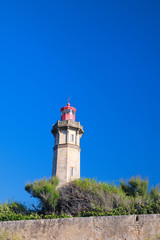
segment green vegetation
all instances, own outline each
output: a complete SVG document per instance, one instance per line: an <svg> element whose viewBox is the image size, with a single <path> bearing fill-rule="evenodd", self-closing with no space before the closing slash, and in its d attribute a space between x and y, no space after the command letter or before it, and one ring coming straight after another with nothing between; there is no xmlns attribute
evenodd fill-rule
<svg viewBox="0 0 160 240"><path fill-rule="evenodd" d="M39 201L38 205L31 209L29 209L17 202L0 204L0 221L17 220L42 219L50 218L59 218L80 216L84 217L89 216L103 216L120 215L143 214L155 214L160 213L160 193L159 186L153 187L149 191L148 186L148 180L141 179L140 177L133 177L127 181L122 180L118 186L113 184L98 182L94 179L79 179L57 188L58 184L58 178L44 179L30 183L25 186L26 191Z"/></svg>
<svg viewBox="0 0 160 240"><path fill-rule="evenodd" d="M160 194L158 186L153 188L149 192L148 185L148 180L144 180L139 177L133 177L127 182L121 181L119 187L113 184L103 183L99 183L93 179L79 179L61 187L59 190L60 195L57 208L59 209L59 213L68 214L75 216L97 216L120 215L141 214L145 214L160 213Z"/></svg>
<svg viewBox="0 0 160 240"><path fill-rule="evenodd" d="M33 182L35 183L30 183L25 186L25 190L33 197L37 198L39 200L39 204L37 209L38 213L47 214L51 214L55 213L55 208L57 204L59 196L59 194L55 187L57 187L59 182L57 177L55 177L48 180L47 179L43 179L38 181Z"/></svg>
<svg viewBox="0 0 160 240"><path fill-rule="evenodd" d="M54 214L50 215L41 214L37 212L36 211L36 210L27 209L24 205L22 209L21 207L22 205L16 202L12 202L14 203L8 203L0 204L0 221L10 221L21 220L46 219L64 218L70 217L66 215L58 215Z"/></svg>
<svg viewBox="0 0 160 240"><path fill-rule="evenodd" d="M13 234L10 232L1 232L0 235L0 240L20 240L22 239L18 236L16 235L18 234Z"/></svg>

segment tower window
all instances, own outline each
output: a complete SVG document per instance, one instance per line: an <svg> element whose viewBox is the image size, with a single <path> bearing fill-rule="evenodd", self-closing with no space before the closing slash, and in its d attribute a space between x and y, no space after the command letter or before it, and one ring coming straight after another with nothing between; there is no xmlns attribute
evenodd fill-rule
<svg viewBox="0 0 160 240"><path fill-rule="evenodd" d="M73 176L73 167L71 167L71 176Z"/></svg>
<svg viewBox="0 0 160 240"><path fill-rule="evenodd" d="M72 133L70 136L70 141L73 142L74 142L74 135Z"/></svg>

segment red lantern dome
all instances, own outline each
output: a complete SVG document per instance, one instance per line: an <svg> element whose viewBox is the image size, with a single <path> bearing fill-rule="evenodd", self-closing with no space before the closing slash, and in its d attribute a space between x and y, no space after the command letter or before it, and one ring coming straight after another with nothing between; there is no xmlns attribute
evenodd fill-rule
<svg viewBox="0 0 160 240"><path fill-rule="evenodd" d="M67 106L63 107L62 107L60 111L61 111L61 121L67 120L71 119L69 120L75 121L76 108L75 110L75 108L70 106L70 103L68 103Z"/></svg>

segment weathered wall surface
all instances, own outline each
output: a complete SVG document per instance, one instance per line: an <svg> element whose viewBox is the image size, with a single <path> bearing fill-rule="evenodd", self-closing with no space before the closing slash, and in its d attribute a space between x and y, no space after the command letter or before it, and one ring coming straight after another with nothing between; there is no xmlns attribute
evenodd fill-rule
<svg viewBox="0 0 160 240"><path fill-rule="evenodd" d="M55 138L55 145L53 149L54 150L53 159L53 163L52 176L56 175L59 179L59 186L64 184L64 183L72 181L76 179L80 178L80 139L83 134L84 133L83 128L80 124L80 122L75 122L71 120L67 120L63 121L58 121L54 126L53 124L52 132Z"/></svg>
<svg viewBox="0 0 160 240"><path fill-rule="evenodd" d="M153 239L156 235L160 234L160 213L159 215L155 215L121 216L99 217L77 218L50 220L40 220L18 221L4 222L0 222L0 231L9 231L14 233L18 233L23 239L32 240L144 240Z"/></svg>

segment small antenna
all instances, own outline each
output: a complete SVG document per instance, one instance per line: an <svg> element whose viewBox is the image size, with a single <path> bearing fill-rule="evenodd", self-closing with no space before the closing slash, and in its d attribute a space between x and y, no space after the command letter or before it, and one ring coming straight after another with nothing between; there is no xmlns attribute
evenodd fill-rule
<svg viewBox="0 0 160 240"><path fill-rule="evenodd" d="M70 103L70 99L71 100L68 96L68 103Z"/></svg>

